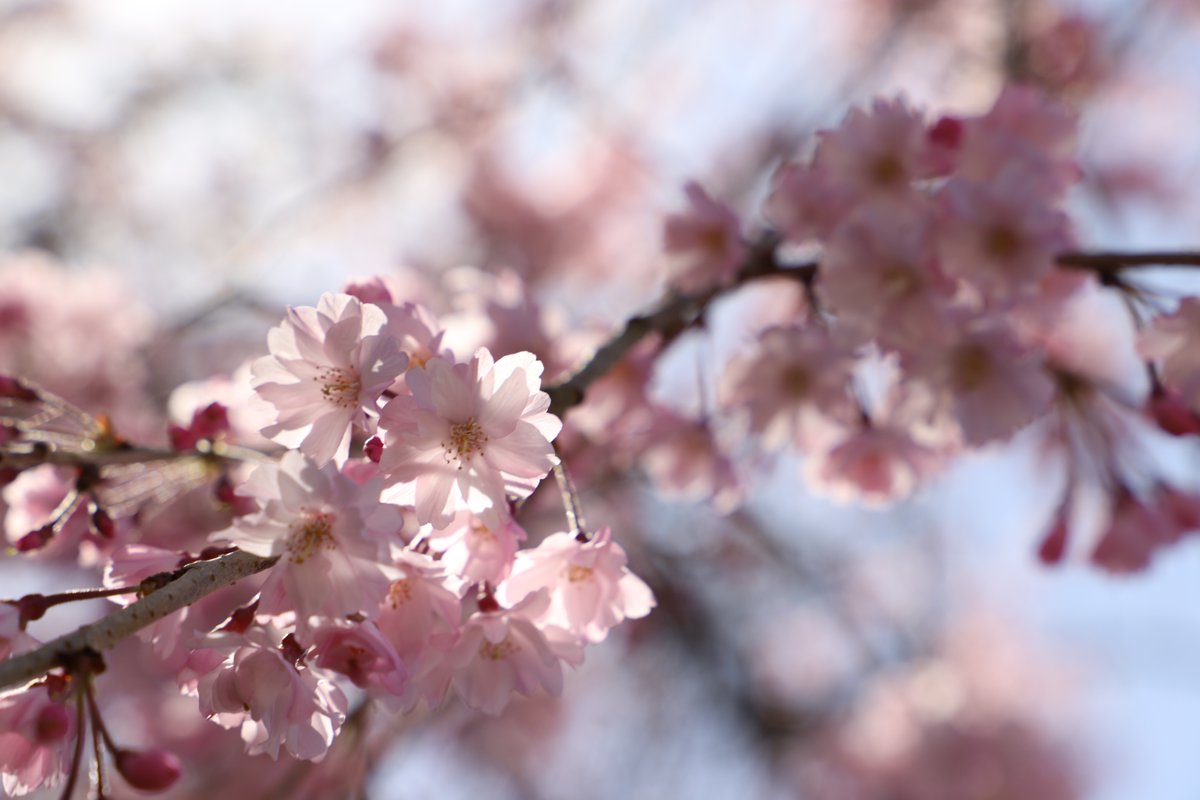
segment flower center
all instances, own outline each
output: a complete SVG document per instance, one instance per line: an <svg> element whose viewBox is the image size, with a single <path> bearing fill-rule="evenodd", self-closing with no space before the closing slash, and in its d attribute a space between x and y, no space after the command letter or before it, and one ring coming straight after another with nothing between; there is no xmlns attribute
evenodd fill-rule
<svg viewBox="0 0 1200 800"><path fill-rule="evenodd" d="M892 187L904 182L907 176L904 164L895 154L886 153L879 156L870 164L869 175L872 183L880 187Z"/></svg>
<svg viewBox="0 0 1200 800"><path fill-rule="evenodd" d="M395 609L411 600L413 596L412 580L406 578L392 583L389 588L387 599L390 606Z"/></svg>
<svg viewBox="0 0 1200 800"><path fill-rule="evenodd" d="M359 404L359 398L361 391L361 380L355 371L336 367L326 367L313 379L321 385L321 393L326 401L340 408L356 408Z"/></svg>
<svg viewBox="0 0 1200 800"><path fill-rule="evenodd" d="M332 532L334 515L324 512L308 511L290 526L291 534L288 541L287 547L292 563L300 564L322 549L333 549L336 545Z"/></svg>
<svg viewBox="0 0 1200 800"><path fill-rule="evenodd" d="M809 393L813 384L811 372L803 366L798 364L790 364L783 368L780 374L779 379L782 390L790 398L797 400L804 399Z"/></svg>
<svg viewBox="0 0 1200 800"><path fill-rule="evenodd" d="M485 639L482 641L479 652L481 657L486 660L495 661L502 660L514 654L520 650L519 645L512 641L511 636L506 636L501 642L493 643Z"/></svg>
<svg viewBox="0 0 1200 800"><path fill-rule="evenodd" d="M478 422L471 418L464 422L456 423L451 426L448 440L440 443L445 450L446 462L449 463L456 459L460 461L458 469L463 469L462 462L471 459L474 455L483 453L489 439Z"/></svg>
<svg viewBox="0 0 1200 800"><path fill-rule="evenodd" d="M999 260L1010 260L1018 256L1023 247L1023 243L1019 232L1006 225L997 225L986 232L984 238L984 249L987 254Z"/></svg>
<svg viewBox="0 0 1200 800"><path fill-rule="evenodd" d="M567 570L567 578L570 583L578 583L592 579L593 569L583 566L571 564Z"/></svg>
<svg viewBox="0 0 1200 800"><path fill-rule="evenodd" d="M952 357L952 383L957 391L972 391L977 389L987 381L992 373L992 357L985 347L969 345L958 350Z"/></svg>

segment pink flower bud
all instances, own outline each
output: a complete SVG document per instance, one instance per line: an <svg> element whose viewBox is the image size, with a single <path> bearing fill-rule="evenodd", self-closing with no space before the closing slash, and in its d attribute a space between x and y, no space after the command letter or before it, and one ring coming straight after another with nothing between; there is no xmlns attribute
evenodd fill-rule
<svg viewBox="0 0 1200 800"><path fill-rule="evenodd" d="M47 524L21 537L15 544L17 552L26 552L38 550L47 545L55 533L52 524Z"/></svg>
<svg viewBox="0 0 1200 800"><path fill-rule="evenodd" d="M173 754L164 750L137 751L129 750L121 750L115 754L116 768L132 787L144 791L162 791L173 785L180 778L181 768L178 758Z"/></svg>
<svg viewBox="0 0 1200 800"><path fill-rule="evenodd" d="M36 737L38 744L49 744L57 741L66 736L70 728L71 719L68 711L60 705L46 705L38 714L35 726Z"/></svg>
<svg viewBox="0 0 1200 800"><path fill-rule="evenodd" d="M1184 436L1200 433L1200 419L1191 410L1176 391L1166 391L1153 394L1147 404L1145 411L1160 429L1173 436Z"/></svg>
<svg viewBox="0 0 1200 800"><path fill-rule="evenodd" d="M364 444L364 453L371 462L378 464L380 461L384 447L382 440L377 437L370 437Z"/></svg>

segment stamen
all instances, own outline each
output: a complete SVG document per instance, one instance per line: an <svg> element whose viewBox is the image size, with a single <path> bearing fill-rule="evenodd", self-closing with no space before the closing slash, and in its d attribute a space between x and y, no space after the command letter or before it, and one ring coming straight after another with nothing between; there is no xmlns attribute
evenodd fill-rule
<svg viewBox="0 0 1200 800"><path fill-rule="evenodd" d="M457 459L459 461L458 470L463 468L463 461L468 461L477 454L483 454L489 439L479 424L472 417L464 422L456 423L451 426L448 440L440 443L444 449L446 463L450 463Z"/></svg>
<svg viewBox="0 0 1200 800"><path fill-rule="evenodd" d="M290 526L291 534L287 546L292 563L301 564L321 549L333 549L336 545L332 532L332 527L335 517L330 513L307 511L303 517Z"/></svg>
<svg viewBox="0 0 1200 800"><path fill-rule="evenodd" d="M325 400L340 408L356 408L359 404L359 398L361 391L361 380L355 371L336 367L325 367L313 380L321 384L321 392Z"/></svg>

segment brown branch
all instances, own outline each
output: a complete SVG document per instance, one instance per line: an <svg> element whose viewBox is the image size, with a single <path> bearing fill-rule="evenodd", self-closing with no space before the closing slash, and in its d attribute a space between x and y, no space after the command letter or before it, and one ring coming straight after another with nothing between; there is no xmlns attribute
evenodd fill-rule
<svg viewBox="0 0 1200 800"><path fill-rule="evenodd" d="M1126 268L1164 266L1200 266L1200 252L1190 251L1168 251L1152 252L1065 252L1056 257L1056 261L1059 265L1070 268L1083 269L1104 273L1111 272Z"/></svg>
<svg viewBox="0 0 1200 800"><path fill-rule="evenodd" d="M745 263L731 283L717 286L695 294L668 293L651 311L630 318L619 332L603 345L570 377L545 389L551 399L550 412L560 416L583 401L586 391L594 382L605 375L645 337L655 332L667 333L680 330L698 321L712 302L727 292L758 279L781 277L797 279L811 288L820 265L815 262L787 265L777 261L778 236L768 233L753 246ZM1054 261L1062 267L1092 271L1103 277L1111 277L1125 268L1161 266L1200 266L1200 251L1129 252L1086 252L1068 251L1058 255Z"/></svg>
<svg viewBox="0 0 1200 800"><path fill-rule="evenodd" d="M695 294L668 293L652 311L629 318L619 333L598 349L587 362L567 379L545 389L551 399L550 412L560 416L569 409L581 403L589 386L608 372L650 333L678 331L699 320L712 302L724 293L757 279L772 277L788 277L810 284L815 274L817 264L784 265L777 262L776 253L779 239L770 233L752 247L746 261L730 284L716 286Z"/></svg>
<svg viewBox="0 0 1200 800"><path fill-rule="evenodd" d="M51 641L32 651L15 656L0 662L0 690L21 685L38 678L55 668L68 666L86 651L101 651L109 648L122 639L215 591L268 568L276 562L277 558L267 558L240 551L236 551L211 560L196 562L182 570L175 579L130 605L104 618Z"/></svg>

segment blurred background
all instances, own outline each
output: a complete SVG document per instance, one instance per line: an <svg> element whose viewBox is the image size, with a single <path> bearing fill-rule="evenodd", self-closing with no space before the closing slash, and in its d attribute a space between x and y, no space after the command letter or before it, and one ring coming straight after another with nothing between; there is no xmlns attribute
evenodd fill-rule
<svg viewBox="0 0 1200 800"><path fill-rule="evenodd" d="M400 296L434 308L457 349L535 350L554 376L571 366L619 322L663 294L662 220L683 205L682 184L694 179L738 210L752 232L773 169L872 96L901 94L934 116L985 111L1006 81L1035 83L1080 111L1083 179L1070 200L1081 243L1090 250L1195 247L1199 228L1200 6L1191 0L685 0L445 0L431 5L376 2L3 1L0 19L0 369L28 376L93 412L109 413L124 436L160 444L173 392L180 384L230 374L264 345L285 304L310 304L355 276L389 275ZM453 707L373 726L371 798L817 798L833 800L1172 799L1200 798L1200 618L1196 612L1200 549L1186 541L1144 573L1120 580L1079 564L1047 572L1034 557L1055 501L1028 440L963 458L907 501L870 509L810 494L797 459L777 459L748 480L713 474L681 481L669 457L590 447L605 411L584 409L566 442L590 523L611 526L661 604L652 616L615 632L568 681L563 700L521 700L495 721ZM717 311L731 321L795 301L758 286ZM590 406L647 376L635 357ZM530 508L532 530L562 526L553 497ZM1189 276L1162 270L1147 280L1193 290Z"/></svg>

